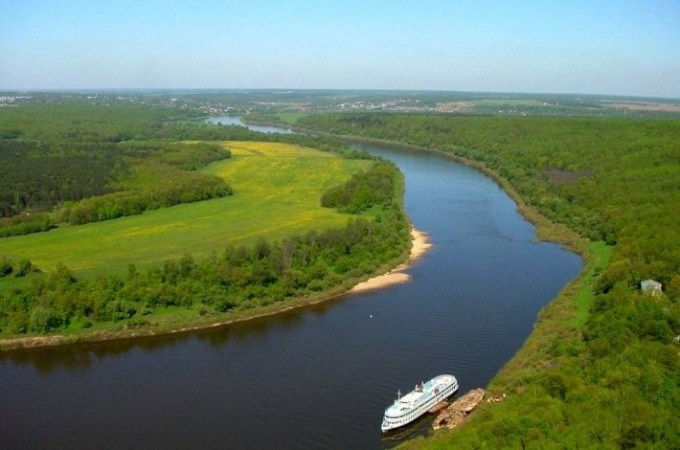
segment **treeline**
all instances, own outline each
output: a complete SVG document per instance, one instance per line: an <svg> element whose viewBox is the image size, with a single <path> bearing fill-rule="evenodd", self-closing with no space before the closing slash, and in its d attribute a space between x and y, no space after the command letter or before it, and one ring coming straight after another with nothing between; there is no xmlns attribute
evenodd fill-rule
<svg viewBox="0 0 680 450"><path fill-rule="evenodd" d="M42 142L59 142L116 143L130 141L274 141L312 147L327 151L341 152L348 151L338 139L292 134L259 133L240 126L207 124L197 111L156 107L122 106L64 105L23 105L15 108L0 108L0 140L16 140Z"/></svg>
<svg viewBox="0 0 680 450"><path fill-rule="evenodd" d="M40 142L101 143L116 143L130 141L216 141L239 140L276 141L310 146L324 150L340 151L343 146L339 140L292 134L259 133L242 126L207 124L197 111L169 108L129 106L61 105L23 105L15 108L0 108L0 140L19 140Z"/></svg>
<svg viewBox="0 0 680 450"><path fill-rule="evenodd" d="M273 243L261 239L252 247L231 247L199 261L188 254L178 260L171 260L142 272L130 264L127 276L102 276L95 279L77 280L69 269L62 265L45 277L36 277L27 287L4 290L0 295L0 334L44 333L85 328L102 323L114 323L127 327L153 326L155 313L178 308L195 312L195 317L216 317L232 311L242 311L349 286L356 281L404 258L409 237L409 225L401 206L402 174L390 163L377 161L367 173L377 172L390 178L393 188L390 196L371 206L379 207L377 221L360 216L349 219L346 227L298 235ZM8 275L19 264L9 264Z"/></svg>
<svg viewBox="0 0 680 450"><path fill-rule="evenodd" d="M303 118L297 125L333 133L382 139L446 151L490 168L508 181L524 200L553 221L563 223L587 238L604 241L614 248L609 264L581 280L584 291L547 307L528 342L512 362L490 383L491 392L508 395L500 405L482 407L473 421L453 433L435 436L431 441L416 441L413 446L432 448L582 448L680 448L680 359L678 337L680 330L680 194L680 122L668 120L480 117L368 114L324 115ZM639 282L649 278L663 282L663 293L642 294ZM575 300L593 302L586 317L579 321L575 312Z"/></svg>
<svg viewBox="0 0 680 450"><path fill-rule="evenodd" d="M139 106L65 105L39 105L35 104L8 108L0 108L0 138L55 142L59 141L80 142L104 142L115 143L133 139L146 140L161 136L163 129L174 126L177 121L188 120L195 116L195 112L175 109Z"/></svg>
<svg viewBox="0 0 680 450"><path fill-rule="evenodd" d="M105 194L112 191L110 184L116 178L116 173L125 169L126 162L114 144L81 144L83 143L0 140L0 166L4 169L0 181L0 217L9 217L19 214L23 211L49 211L62 201L77 201L87 197Z"/></svg>
<svg viewBox="0 0 680 450"><path fill-rule="evenodd" d="M23 212L10 217L0 218L0 237L23 235L40 232L47 231L54 227L55 222L49 213L39 213Z"/></svg>
<svg viewBox="0 0 680 450"><path fill-rule="evenodd" d="M389 164L384 162L381 164L376 164L372 170L355 174L345 185L335 187L328 190L321 196L321 205L325 207L336 208L341 212L355 214L365 210L374 205L378 204L382 204L390 199L394 194L394 176L390 173L395 169Z"/></svg>
<svg viewBox="0 0 680 450"><path fill-rule="evenodd" d="M253 131L243 126L231 125L215 125L195 122L177 122L164 128L162 135L174 140L199 141L244 141L279 142L313 148L338 154L346 158L358 159L370 157L364 152L346 147L341 140L334 138L293 133L289 134L263 133Z"/></svg>
<svg viewBox="0 0 680 450"><path fill-rule="evenodd" d="M170 143L157 141L131 142L116 144L121 150L121 155L130 155L119 179L111 182L115 192L108 194L86 198L74 204L66 203L55 212L59 221L75 225L118 218L131 215L140 214L145 211L230 195L234 192L226 181L216 176L199 173L194 171L213 162L231 157L230 152L221 146L208 143Z"/></svg>
<svg viewBox="0 0 680 450"><path fill-rule="evenodd" d="M3 176L0 180L0 217L10 217L25 211L50 211L60 203L76 201L113 192L125 184L133 166L140 164L142 160L150 158L157 162L184 170L196 170L214 161L228 158L231 152L218 145L203 143L182 144L156 141L116 143L74 143L66 141L47 142L0 140L0 164L3 168Z"/></svg>
<svg viewBox="0 0 680 450"><path fill-rule="evenodd" d="M227 196L233 193L232 188L221 178L217 176L179 170L162 164L150 162L134 168L132 188L100 196L87 198L73 204L68 203L60 207L55 213L58 222L76 225L113 219L143 213L144 211L167 207L183 203L189 203ZM142 181L151 174L157 178L151 185Z"/></svg>

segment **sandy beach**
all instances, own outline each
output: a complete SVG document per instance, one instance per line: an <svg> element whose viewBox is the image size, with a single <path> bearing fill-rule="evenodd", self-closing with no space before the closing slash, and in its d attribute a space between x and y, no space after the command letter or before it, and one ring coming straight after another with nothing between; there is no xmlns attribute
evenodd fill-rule
<svg viewBox="0 0 680 450"><path fill-rule="evenodd" d="M412 278L402 271L408 268L411 263L419 258L433 246L429 241L427 234L412 228L411 234L412 236L412 246L408 262L399 266L393 270L387 273L370 279L357 285L348 292L355 293L369 291L407 282Z"/></svg>

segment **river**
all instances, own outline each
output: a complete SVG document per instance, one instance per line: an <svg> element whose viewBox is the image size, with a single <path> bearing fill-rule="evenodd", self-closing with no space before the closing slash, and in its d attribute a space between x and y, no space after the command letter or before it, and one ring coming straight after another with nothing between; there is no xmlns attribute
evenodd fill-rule
<svg viewBox="0 0 680 450"><path fill-rule="evenodd" d="M415 227L428 233L434 248L408 270L412 282L382 290L348 296L307 308L220 328L173 336L6 353L0 355L0 448L193 448L380 449L427 430L432 417L421 420L395 440L382 439L380 428L384 409L394 400L398 389L406 393L416 383L445 372L456 375L462 392L485 385L520 347L532 329L537 314L582 267L580 257L552 243L534 243L535 228L518 214L514 203L492 178L441 156L374 145L362 145L367 150L395 161L406 177L405 205Z"/></svg>

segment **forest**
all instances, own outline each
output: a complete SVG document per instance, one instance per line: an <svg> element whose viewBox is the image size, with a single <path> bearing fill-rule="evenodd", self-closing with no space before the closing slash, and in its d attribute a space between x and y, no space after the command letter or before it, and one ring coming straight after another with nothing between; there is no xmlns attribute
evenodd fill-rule
<svg viewBox="0 0 680 450"><path fill-rule="evenodd" d="M0 280L11 281L0 285L0 337L45 335L60 332L83 336L101 331L117 331L122 334L145 330L152 334L181 326L212 323L234 317L243 317L265 309L340 293L375 272L392 267L406 258L410 239L408 220L402 206L403 180L395 165L343 147L339 140L290 135L267 135L250 131L242 127L206 125L188 112L149 108L70 105L51 107L34 105L0 111L0 162L9 170L0 182L0 196L3 214L0 236L46 231L53 227L69 226L114 219L150 210L232 194L232 188L220 177L197 170L213 162L230 158L231 154L220 141L279 141L335 153L343 158L367 160L367 170L355 174L346 184L330 187L318 207L336 208L347 215L346 226L299 233L274 242L260 237L253 246L225 246L208 257L196 257L187 252L182 258L159 261L141 270L130 262L124 275L112 273L91 277L82 276L62 263L53 268L36 267L30 260L0 254Z"/></svg>
<svg viewBox="0 0 680 450"><path fill-rule="evenodd" d="M6 140L0 140L0 162L7 171L0 184L0 236L8 236L46 230L60 223L81 224L112 219L162 207L223 196L231 194L231 188L221 179L194 172L211 162L229 157L228 151L215 144L198 143L194 144L151 142L139 143L59 143Z"/></svg>
<svg viewBox="0 0 680 450"><path fill-rule="evenodd" d="M472 421L458 430L411 443L411 448L680 448L680 290L680 155L680 121L595 118L480 117L364 113L314 115L299 119L294 126L341 135L390 141L445 152L485 169L510 185L523 201L556 224L562 224L581 235L599 255L611 253L609 261L599 268L593 266L541 313L532 336L508 366L492 380L489 388L494 395L506 394L506 400L498 405L483 405ZM640 283L648 278L662 283L662 291L642 292ZM586 306L582 319L578 315L579 303Z"/></svg>

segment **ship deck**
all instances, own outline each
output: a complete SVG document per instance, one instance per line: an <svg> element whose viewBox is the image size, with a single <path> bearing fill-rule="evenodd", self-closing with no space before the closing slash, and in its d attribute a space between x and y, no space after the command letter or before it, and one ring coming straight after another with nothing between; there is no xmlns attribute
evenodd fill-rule
<svg viewBox="0 0 680 450"><path fill-rule="evenodd" d="M397 400L386 411L386 415L399 415L399 413L405 410L413 409L424 395L428 398L432 396L436 388L444 389L452 383L454 379L452 376L445 375L441 375L426 382L416 385L415 389Z"/></svg>

